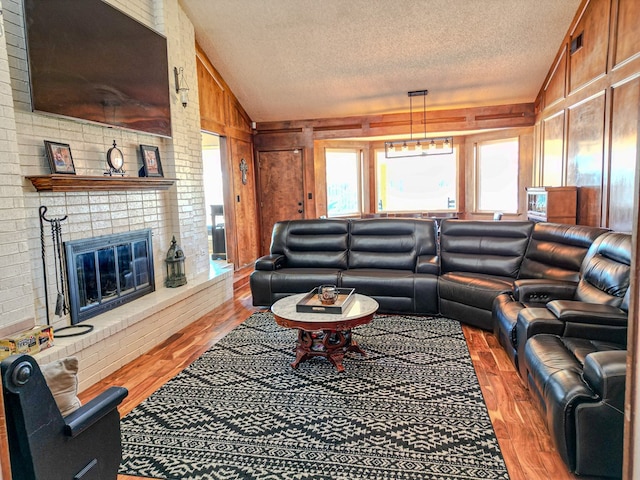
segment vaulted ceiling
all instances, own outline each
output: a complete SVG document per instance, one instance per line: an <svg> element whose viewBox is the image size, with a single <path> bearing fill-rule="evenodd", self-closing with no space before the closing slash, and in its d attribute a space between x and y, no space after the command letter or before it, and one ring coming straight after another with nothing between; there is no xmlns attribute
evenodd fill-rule
<svg viewBox="0 0 640 480"><path fill-rule="evenodd" d="M252 119L256 122L325 118L409 111L408 91L428 89L427 110L533 102L580 4L580 0L208 0L180 0L195 28L196 39Z"/></svg>

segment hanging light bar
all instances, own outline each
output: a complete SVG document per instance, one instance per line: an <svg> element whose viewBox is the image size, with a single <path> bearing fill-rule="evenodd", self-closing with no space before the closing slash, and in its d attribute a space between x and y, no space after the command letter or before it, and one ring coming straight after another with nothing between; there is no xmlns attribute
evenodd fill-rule
<svg viewBox="0 0 640 480"><path fill-rule="evenodd" d="M410 101L410 139L387 141L385 143L385 154L386 158L391 158L417 156L426 156L448 154L453 153L453 136L431 138L427 138L426 125L426 97L429 90L409 91L408 94ZM413 139L413 97L422 95L423 99L422 121L423 127L423 138Z"/></svg>

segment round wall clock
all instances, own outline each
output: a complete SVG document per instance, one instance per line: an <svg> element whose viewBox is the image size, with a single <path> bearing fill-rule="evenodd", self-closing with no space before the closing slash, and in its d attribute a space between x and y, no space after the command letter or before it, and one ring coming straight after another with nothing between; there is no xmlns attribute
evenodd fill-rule
<svg viewBox="0 0 640 480"><path fill-rule="evenodd" d="M109 170L106 172L110 175L116 174L121 175L125 174L124 167L124 157L122 151L117 147L115 139L112 146L107 152L107 162Z"/></svg>

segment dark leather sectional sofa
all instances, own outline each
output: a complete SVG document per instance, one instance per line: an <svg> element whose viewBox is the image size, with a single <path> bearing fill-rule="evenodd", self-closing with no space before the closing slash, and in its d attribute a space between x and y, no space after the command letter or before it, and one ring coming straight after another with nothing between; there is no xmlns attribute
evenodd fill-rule
<svg viewBox="0 0 640 480"><path fill-rule="evenodd" d="M443 220L439 228L432 219L341 219L284 221L274 226L270 254L257 260L250 281L254 305L269 305L287 295L307 292L321 284L335 284L375 298L380 305L380 312L446 316L494 332L539 407L559 453L571 471L579 475L621 476L626 343L631 265L631 236L594 227L527 222Z"/></svg>

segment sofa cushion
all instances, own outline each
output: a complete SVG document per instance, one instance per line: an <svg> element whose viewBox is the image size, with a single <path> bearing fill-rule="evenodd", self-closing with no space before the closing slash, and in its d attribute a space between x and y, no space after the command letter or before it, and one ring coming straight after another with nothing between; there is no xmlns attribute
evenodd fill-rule
<svg viewBox="0 0 640 480"><path fill-rule="evenodd" d="M340 276L340 270L321 268L284 268L270 273L270 287L272 292L287 293L303 293L311 291L315 287L325 284L338 285Z"/></svg>
<svg viewBox="0 0 640 480"><path fill-rule="evenodd" d="M628 312L628 297L627 292L630 282L632 244L631 235L620 233L610 232L602 235L593 243L586 256L581 269L581 277L576 291L575 300L591 303L605 304L621 308Z"/></svg>
<svg viewBox="0 0 640 480"><path fill-rule="evenodd" d="M320 219L316 220L296 220L279 222L274 225L270 253L285 255L286 261L284 266L292 268L323 268L346 269L348 257L348 239L349 222L345 220L329 219Z"/></svg>
<svg viewBox="0 0 640 480"><path fill-rule="evenodd" d="M519 278L541 278L575 282L579 281L579 274L582 262L589 248L598 237L607 231L606 229L586 226L549 223L536 223L533 229L530 241L520 269Z"/></svg>
<svg viewBox="0 0 640 480"><path fill-rule="evenodd" d="M533 226L533 222L507 222L473 221L446 219L442 221L440 239L441 272L467 272L504 277L517 278L522 260L527 247Z"/></svg>
<svg viewBox="0 0 640 480"><path fill-rule="evenodd" d="M414 273L410 270L372 269L350 269L341 273L341 286L345 288L355 288L356 292L362 294L370 296L380 295L393 296L402 296L412 298L414 294Z"/></svg>
<svg viewBox="0 0 640 480"><path fill-rule="evenodd" d="M512 279L509 277L502 277L483 274L479 273L461 272L449 272L441 275L438 280L438 291L441 299L452 300L486 310L491 311L494 299L499 294L511 291L512 285Z"/></svg>
<svg viewBox="0 0 640 480"><path fill-rule="evenodd" d="M368 268L416 271L417 260L421 256L428 256L433 259L437 254L436 235L436 225L434 221L429 219L374 219L352 220L350 230L349 254L348 269Z"/></svg>
<svg viewBox="0 0 640 480"><path fill-rule="evenodd" d="M79 366L77 357L67 357L46 364L40 365L40 369L47 384L60 411L62 416L66 416L76 410L82 405L77 395L78 391L78 381L77 374Z"/></svg>

